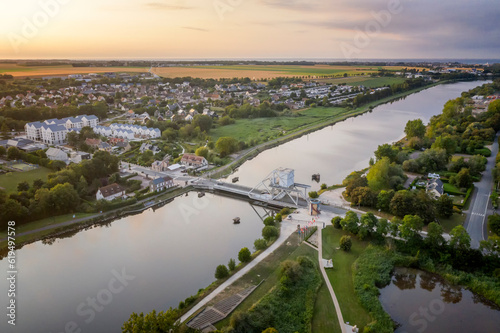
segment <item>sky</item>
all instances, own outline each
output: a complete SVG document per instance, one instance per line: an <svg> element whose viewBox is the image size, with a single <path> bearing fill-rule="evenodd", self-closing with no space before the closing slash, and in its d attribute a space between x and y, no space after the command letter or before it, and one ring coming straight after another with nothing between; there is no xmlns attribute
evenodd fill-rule
<svg viewBox="0 0 500 333"><path fill-rule="evenodd" d="M259 0L27 0L9 1L3 0L0 6L0 59L274 59L387 59L500 58L500 8L498 0Z"/></svg>

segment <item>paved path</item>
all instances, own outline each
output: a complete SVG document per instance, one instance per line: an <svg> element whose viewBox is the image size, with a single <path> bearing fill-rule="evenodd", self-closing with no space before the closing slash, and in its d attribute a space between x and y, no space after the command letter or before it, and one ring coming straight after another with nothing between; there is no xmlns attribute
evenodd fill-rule
<svg viewBox="0 0 500 333"><path fill-rule="evenodd" d="M322 230L319 226L318 231L320 233L318 236L318 259L321 272L329 291L336 310L337 316L342 333L347 333L346 327L340 307L332 286L326 272L325 268L323 267L322 244Z"/></svg>
<svg viewBox="0 0 500 333"><path fill-rule="evenodd" d="M491 148L492 155L487 160L486 170L484 171L480 182L475 183L476 188L474 191L471 202L470 207L466 213L467 215L465 223L465 227L471 238L471 248L478 248L480 244L480 241L488 239L486 217L493 214L492 206L489 203L490 196L493 183L492 170L495 166L495 161L499 148L497 137L497 135Z"/></svg>
<svg viewBox="0 0 500 333"><path fill-rule="evenodd" d="M225 289L237 280L248 272L286 241L291 234L296 230L296 224L295 226L289 223L282 223L282 226L279 238L269 247L265 250L253 260L223 283L208 295L204 298L185 314L180 318L180 323L184 322L195 313L203 307Z"/></svg>

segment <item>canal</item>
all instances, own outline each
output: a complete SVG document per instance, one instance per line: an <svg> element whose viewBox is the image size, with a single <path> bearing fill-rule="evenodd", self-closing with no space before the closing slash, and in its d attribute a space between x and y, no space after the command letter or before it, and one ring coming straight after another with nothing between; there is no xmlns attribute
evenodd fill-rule
<svg viewBox="0 0 500 333"><path fill-rule="evenodd" d="M0 332L64 332L67 324L73 322L84 332L119 332L122 324L132 312L138 313L175 307L184 299L214 282L215 267L237 257L238 250L245 246L253 249L253 241L260 237L262 224L258 214L263 214L262 208L252 208L247 202L210 195L199 200L194 192L187 197L179 197L169 204L155 211L149 210L141 214L117 220L105 226L88 229L50 243L41 241L28 245L17 251L18 269L18 320L15 329L4 320L0 321ZM315 190L322 183L337 184L351 171L368 167L368 161L379 144L401 139L406 121L421 117L426 123L431 116L440 113L445 102L484 82L462 82L453 84L441 85L416 93L398 101L376 107L372 112L336 124L264 152L241 166L233 176L239 176L242 184L254 186L273 169L281 166L295 169L295 181L311 184ZM321 173L321 180L318 184L311 181L311 173ZM0 291L8 290L7 279L0 279ZM5 257L0 263L0 271L7 272L7 263ZM241 219L241 224L233 226L232 219L238 215ZM6 297L2 297L1 305L6 306Z"/></svg>

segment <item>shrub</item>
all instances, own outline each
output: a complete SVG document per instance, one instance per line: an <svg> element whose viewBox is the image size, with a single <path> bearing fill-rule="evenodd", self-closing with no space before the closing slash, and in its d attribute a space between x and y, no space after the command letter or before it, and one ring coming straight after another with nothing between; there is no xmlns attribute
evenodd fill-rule
<svg viewBox="0 0 500 333"><path fill-rule="evenodd" d="M254 248L257 250L265 250L263 249L267 248L267 241L264 239L260 238L260 239L255 240L254 244Z"/></svg>
<svg viewBox="0 0 500 333"><path fill-rule="evenodd" d="M267 226L263 228L262 233L263 238L268 241L273 238L277 238L279 234L279 232L277 228L273 226Z"/></svg>
<svg viewBox="0 0 500 333"><path fill-rule="evenodd" d="M282 216L279 212L277 215L276 213L274 220L275 218L275 222L280 223L278 222L282 222Z"/></svg>
<svg viewBox="0 0 500 333"><path fill-rule="evenodd" d="M315 199L319 197L319 195L316 191L312 191L308 193L308 194L311 199Z"/></svg>
<svg viewBox="0 0 500 333"><path fill-rule="evenodd" d="M218 279L223 279L229 276L229 272L226 266L224 265L220 265L216 267L215 278Z"/></svg>
<svg viewBox="0 0 500 333"><path fill-rule="evenodd" d="M274 226L274 218L272 217L268 217L266 218L265 218L263 222L265 224L263 225L270 226Z"/></svg>
<svg viewBox="0 0 500 333"><path fill-rule="evenodd" d="M327 188L327 184L326 185L325 183L321 184L321 188L320 186L321 190L326 190Z"/></svg>
<svg viewBox="0 0 500 333"><path fill-rule="evenodd" d="M241 249L238 255L238 257L239 261L243 263L248 262L251 260L251 254L250 250L246 247L245 247Z"/></svg>
<svg viewBox="0 0 500 333"><path fill-rule="evenodd" d="M339 216L335 216L337 217L332 218L331 222L333 226L337 229L341 229L342 227L340 223L342 220L343 219Z"/></svg>
<svg viewBox="0 0 500 333"><path fill-rule="evenodd" d="M232 258L231 258L228 263L228 267L230 271L233 271L236 267L236 263L234 259Z"/></svg>
<svg viewBox="0 0 500 333"><path fill-rule="evenodd" d="M350 236L347 236L345 235L341 237L340 242L340 247L343 251L348 252L349 252L352 246L352 241Z"/></svg>
<svg viewBox="0 0 500 333"><path fill-rule="evenodd" d="M500 235L500 215L496 214L488 216L488 224L491 229L495 234Z"/></svg>
<svg viewBox="0 0 500 333"><path fill-rule="evenodd" d="M280 213L282 216L289 215L291 211L290 210L288 207L283 208L280 212Z"/></svg>

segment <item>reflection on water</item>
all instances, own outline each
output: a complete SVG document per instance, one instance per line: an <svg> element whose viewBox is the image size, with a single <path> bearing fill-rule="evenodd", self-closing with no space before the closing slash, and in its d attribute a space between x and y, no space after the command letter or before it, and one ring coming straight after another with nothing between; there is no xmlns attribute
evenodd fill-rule
<svg viewBox="0 0 500 333"><path fill-rule="evenodd" d="M238 251L243 247L253 248L254 240L261 237L262 222L256 211L263 217L266 213L259 207L252 208L247 202L217 196L207 193L205 197L199 198L194 194L177 198L171 203L153 212L151 209L139 215L131 216L100 226L91 227L84 231L67 233L61 237L28 245L17 251L18 268L18 325L14 328L7 324L5 320L0 320L0 332L62 332L67 322L74 321L83 332L119 332L121 326L131 313L149 312L154 309L163 310L178 303L214 281L215 267L220 264L227 264L230 258L237 258ZM109 305L107 299L110 281L123 270L128 275L135 277L120 293L113 293ZM106 303L101 312L95 310L95 317L87 323L92 308L88 306L88 298L98 300L99 296ZM0 291L8 290L6 279L0 279ZM7 272L7 263L5 259L0 261L0 271ZM242 219L240 225L234 225L232 220L236 215ZM7 297L1 296L0 305L5 306ZM120 284L116 282L113 286L119 289Z"/></svg>
<svg viewBox="0 0 500 333"><path fill-rule="evenodd" d="M403 99L376 107L372 112L352 118L307 135L261 153L253 159L243 164L229 179L238 175L241 184L254 187L274 169L284 167L295 169L295 182L312 185L311 190L318 190L321 183L331 184L339 184L351 171L365 169L378 145L399 140L404 136L404 128L408 120L420 118L427 123L433 115L441 113L445 102L451 99L460 97L461 93L484 83L482 80L472 82L462 82L454 84L441 85L410 95ZM311 175L320 173L321 179L319 183L312 180Z"/></svg>
<svg viewBox="0 0 500 333"><path fill-rule="evenodd" d="M381 289L380 301L393 320L401 325L395 332L399 333L424 332L497 332L500 325L500 308L480 296L458 286L452 286L437 275L413 269L397 268L389 285Z"/></svg>

